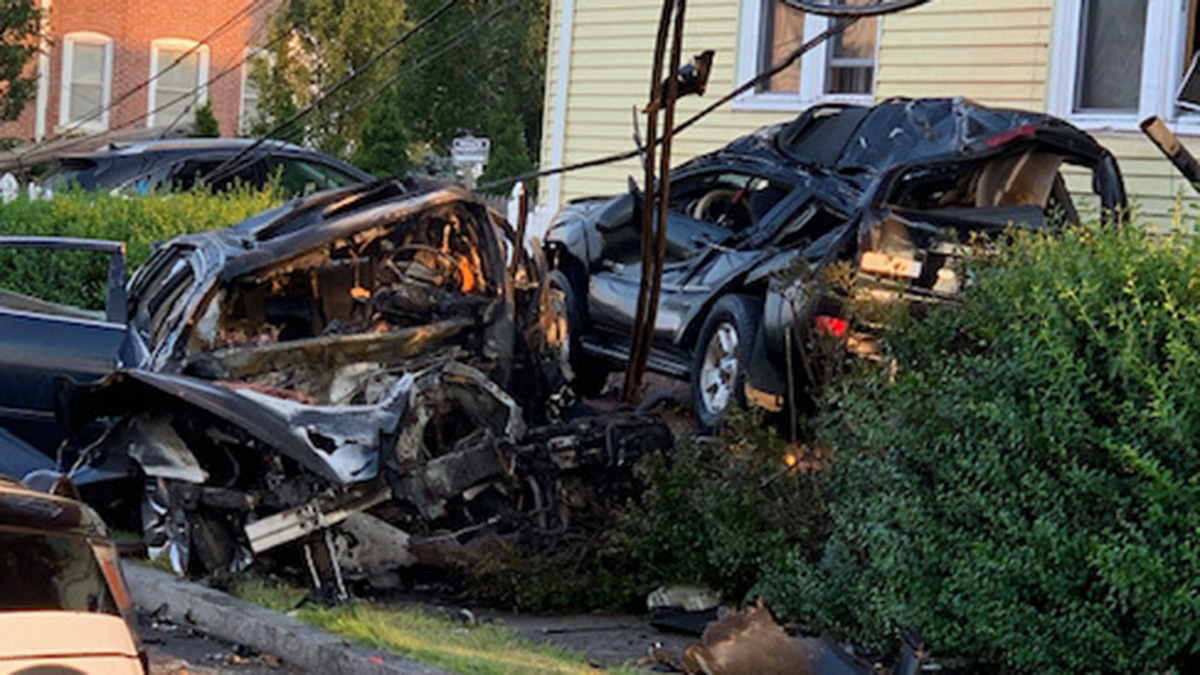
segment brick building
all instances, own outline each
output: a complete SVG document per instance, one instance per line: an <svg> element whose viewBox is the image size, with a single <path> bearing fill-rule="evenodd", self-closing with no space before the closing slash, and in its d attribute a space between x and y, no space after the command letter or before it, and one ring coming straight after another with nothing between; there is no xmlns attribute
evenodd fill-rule
<svg viewBox="0 0 1200 675"><path fill-rule="evenodd" d="M278 0L208 0L204 2L174 2L146 0L40 0L48 20L44 48L35 65L39 80L37 94L17 121L0 125L0 136L37 140L54 137L65 131L99 132L107 130L178 126L193 121L196 106L210 101L223 136L237 135L241 121L253 115L257 98L246 80L250 65L242 61L266 40L267 20Z"/></svg>

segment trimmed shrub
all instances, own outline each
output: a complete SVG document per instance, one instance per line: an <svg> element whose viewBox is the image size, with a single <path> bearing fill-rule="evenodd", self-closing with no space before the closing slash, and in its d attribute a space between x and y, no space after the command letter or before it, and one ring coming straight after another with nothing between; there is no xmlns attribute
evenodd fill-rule
<svg viewBox="0 0 1200 675"><path fill-rule="evenodd" d="M884 337L894 365L864 368L844 381L835 393L836 415L824 432L833 452L832 466L821 476L832 533L819 556L797 550L762 578L757 589L793 619L867 645L885 647L907 630L919 629L939 654L964 658L974 669L1025 672L1112 672L1200 670L1200 240L1180 234L1160 237L1140 229L1084 227L1058 237L1021 233L997 256L976 262L966 305L935 311L926 321L893 327Z"/></svg>
<svg viewBox="0 0 1200 675"><path fill-rule="evenodd" d="M63 192L48 200L19 199L0 208L0 235L31 235L106 239L126 242L131 271L144 263L156 242L163 242L181 234L223 228L279 204L281 200L272 193L247 190L215 195L197 192L129 197L95 193ZM103 254L0 248L0 287L54 302L94 309L104 308L108 260Z"/></svg>

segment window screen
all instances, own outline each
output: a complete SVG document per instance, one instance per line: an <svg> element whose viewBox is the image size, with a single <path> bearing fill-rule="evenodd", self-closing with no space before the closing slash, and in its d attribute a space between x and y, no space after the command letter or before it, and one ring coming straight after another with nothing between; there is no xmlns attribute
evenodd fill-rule
<svg viewBox="0 0 1200 675"><path fill-rule="evenodd" d="M203 53L198 50L186 56L187 48L167 48L159 47L156 52L157 56L155 72L160 73L152 83L154 90L154 106L152 113L156 125L170 125L176 122L192 122L195 117L195 109L199 103L197 89L200 84L201 68ZM172 64L182 58L180 62L172 68Z"/></svg>
<svg viewBox="0 0 1200 675"><path fill-rule="evenodd" d="M1076 109L1130 111L1138 109L1141 86L1142 59L1145 36L1148 0L1084 0L1083 5L1076 99Z"/></svg>
<svg viewBox="0 0 1200 675"><path fill-rule="evenodd" d="M100 120L100 114L104 107L103 96L106 77L106 60L107 46L102 43L72 42L71 75L69 86L69 97L66 103L68 107L67 120L71 122Z"/></svg>

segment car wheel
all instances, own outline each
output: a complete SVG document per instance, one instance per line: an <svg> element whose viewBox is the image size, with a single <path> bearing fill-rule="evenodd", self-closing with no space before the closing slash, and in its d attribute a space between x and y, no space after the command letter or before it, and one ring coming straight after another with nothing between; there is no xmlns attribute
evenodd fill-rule
<svg viewBox="0 0 1200 675"><path fill-rule="evenodd" d="M549 275L550 302L556 311L556 320L552 328L551 341L559 345L559 356L563 365L569 366L572 384L578 393L584 396L593 397L601 393L608 379L609 370L606 363L583 352L579 337L583 327L583 298L579 296L565 274L557 270Z"/></svg>
<svg viewBox="0 0 1200 675"><path fill-rule="evenodd" d="M171 481L160 478L147 477L141 503L143 541L147 550L147 557L152 561L164 559L176 574L184 576L191 570L191 528L184 509L179 506L171 488Z"/></svg>
<svg viewBox="0 0 1200 675"><path fill-rule="evenodd" d="M699 333L693 352L692 385L693 410L702 427L709 429L717 427L734 404L744 404L744 386L746 368L751 351L760 313L756 301L742 296L730 295L719 299L712 308Z"/></svg>
<svg viewBox="0 0 1200 675"><path fill-rule="evenodd" d="M243 557L223 518L186 508L181 497L181 485L171 480L149 477L146 482L141 505L143 538L149 560L164 559L176 574L183 576L193 575L222 574L232 570L236 559L240 567L248 563Z"/></svg>

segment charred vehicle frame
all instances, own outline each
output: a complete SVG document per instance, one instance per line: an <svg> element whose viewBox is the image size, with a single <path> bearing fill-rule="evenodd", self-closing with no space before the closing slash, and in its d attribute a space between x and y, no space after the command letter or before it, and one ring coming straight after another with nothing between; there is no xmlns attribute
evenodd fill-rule
<svg viewBox="0 0 1200 675"><path fill-rule="evenodd" d="M555 533L629 484L631 464L645 451L670 445L670 433L661 424L632 414L560 421L572 397L561 376L558 337L566 332L548 297L539 255L518 244L510 226L475 197L453 185L391 180L301 199L225 230L180 237L159 248L130 282L128 335L111 375L82 382L47 369L39 374L53 379L58 418L84 459L97 467L145 476L140 518L151 553L167 555L178 572L225 574L243 568L258 554L286 543L317 580L343 595L348 577L387 578L387 570L460 548L477 534ZM0 320L40 318L5 309Z"/></svg>

